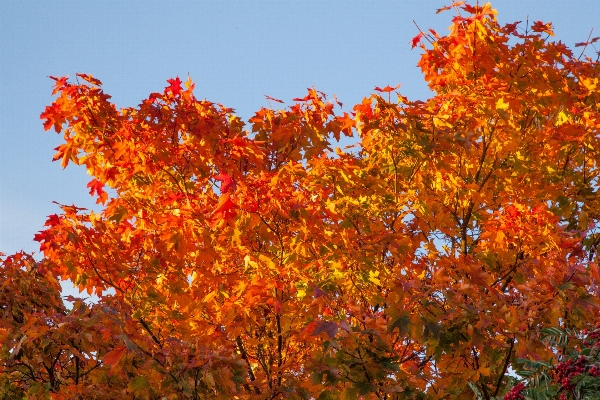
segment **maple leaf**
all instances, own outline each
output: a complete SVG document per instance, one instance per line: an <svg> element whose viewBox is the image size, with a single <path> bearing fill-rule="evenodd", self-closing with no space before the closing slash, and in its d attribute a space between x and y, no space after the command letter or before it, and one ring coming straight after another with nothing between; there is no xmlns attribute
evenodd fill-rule
<svg viewBox="0 0 600 400"><path fill-rule="evenodd" d="M48 77L56 81L52 93L52 95L54 95L65 88L67 85L68 76L59 78L52 76Z"/></svg>
<svg viewBox="0 0 600 400"><path fill-rule="evenodd" d="M102 357L103 364L110 367L112 371L116 367L127 351L127 347L123 346L116 346Z"/></svg>
<svg viewBox="0 0 600 400"><path fill-rule="evenodd" d="M507 110L509 106L510 105L506 102L505 102L503 98L499 98L496 104L496 109L505 110Z"/></svg>
<svg viewBox="0 0 600 400"><path fill-rule="evenodd" d="M428 29L431 34L436 38L439 39L440 37L438 33L434 29L430 28Z"/></svg>
<svg viewBox="0 0 600 400"><path fill-rule="evenodd" d="M342 124L340 128L341 131L344 132L348 135L352 135L352 130L355 126L355 120L348 113L344 112L345 113L341 116L336 117L337 122L338 121Z"/></svg>
<svg viewBox="0 0 600 400"><path fill-rule="evenodd" d="M585 42L579 42L575 44L575 48L576 47L589 46L587 45L597 42L599 39L600 41L600 37L595 37L590 40Z"/></svg>
<svg viewBox="0 0 600 400"><path fill-rule="evenodd" d="M95 78L90 74L77 73L76 76L81 78L86 81L92 84L93 85L100 86L102 85L101 81Z"/></svg>
<svg viewBox="0 0 600 400"><path fill-rule="evenodd" d="M384 87L383 89L379 87L375 87L374 90L379 92L388 93L389 93L398 89L401 85L402 84L399 84L391 88L389 85Z"/></svg>
<svg viewBox="0 0 600 400"><path fill-rule="evenodd" d="M473 14L484 15L493 15L497 14L496 10L492 9L491 7L491 3L487 2L489 3L486 3L482 6L478 6L474 7L468 4L465 4L462 8L466 11Z"/></svg>
<svg viewBox="0 0 600 400"><path fill-rule="evenodd" d="M551 36L554 36L553 28L552 27L552 23L545 23L541 21L535 21L531 28L534 32L537 32L546 33Z"/></svg>
<svg viewBox="0 0 600 400"><path fill-rule="evenodd" d="M60 133L62 129L62 124L66 122L65 116L62 113L60 105L55 103L50 106L46 106L44 111L40 115L40 119L45 119L43 124L45 131L49 130L53 125L56 132Z"/></svg>
<svg viewBox="0 0 600 400"><path fill-rule="evenodd" d="M229 193L225 193L220 196L218 204L212 212L211 215L223 214L227 214L232 210L235 208L235 204L231 199L231 197Z"/></svg>
<svg viewBox="0 0 600 400"><path fill-rule="evenodd" d="M102 182L97 179L92 179L87 185L88 188L90 188L90 195L94 196L95 193L98 196L97 203L98 204L102 203L103 204L107 201L108 197L108 194L103 190L104 185Z"/></svg>
<svg viewBox="0 0 600 400"><path fill-rule="evenodd" d="M493 17L495 15L497 15L497 11L496 10L491 8L491 3L486 3L484 6L482 11L481 12L482 15L489 15Z"/></svg>
<svg viewBox="0 0 600 400"><path fill-rule="evenodd" d="M60 217L56 214L51 214L53 215L49 215L46 222L45 222L44 226L51 226L49 227L55 226L60 224Z"/></svg>
<svg viewBox="0 0 600 400"><path fill-rule="evenodd" d="M425 33L421 32L419 34L412 38L411 43L412 43L412 47L413 49L419 44L421 40Z"/></svg>
<svg viewBox="0 0 600 400"><path fill-rule="evenodd" d="M112 148L114 152L114 156L115 160L116 160L120 159L122 155L126 152L128 148L128 144L126 142L122 141L123 142L114 142L112 146Z"/></svg>
<svg viewBox="0 0 600 400"><path fill-rule="evenodd" d="M216 175L214 178L219 181L221 181L221 185L220 190L222 194L228 193L231 189L235 189L236 184L234 179L229 175L225 173L221 173L223 174Z"/></svg>
<svg viewBox="0 0 600 400"><path fill-rule="evenodd" d="M338 331L339 327L335 322L327 321L314 321L311 326L314 327L314 332L313 330L312 336L317 336L324 331L330 338L335 338Z"/></svg>
<svg viewBox="0 0 600 400"><path fill-rule="evenodd" d="M505 24L504 28L508 33L512 34L516 32L517 26L518 24L522 22L523 21L517 21L513 23L509 23Z"/></svg>
<svg viewBox="0 0 600 400"><path fill-rule="evenodd" d="M180 94L183 88L181 87L182 82L179 77L174 78L176 79L168 79L167 82L171 85L167 88L176 96Z"/></svg>
<svg viewBox="0 0 600 400"><path fill-rule="evenodd" d="M265 96L267 100L271 100L279 103L284 103L284 101L277 99L267 95L265 95Z"/></svg>
<svg viewBox="0 0 600 400"><path fill-rule="evenodd" d="M48 231L42 231L40 232L34 235L34 236L33 240L41 243L42 242L46 242L51 235Z"/></svg>
<svg viewBox="0 0 600 400"><path fill-rule="evenodd" d="M293 101L304 102L309 101L313 98L309 95L306 96L302 98L294 98L292 99Z"/></svg>
<svg viewBox="0 0 600 400"><path fill-rule="evenodd" d="M316 285L312 284L308 285L313 289L313 296L316 298L318 298L322 296L327 296L327 293L320 288Z"/></svg>
<svg viewBox="0 0 600 400"><path fill-rule="evenodd" d="M460 6L464 4L464 1L457 1L459 2L455 2L451 5L445 6L436 10L436 14L438 14L444 11Z"/></svg>

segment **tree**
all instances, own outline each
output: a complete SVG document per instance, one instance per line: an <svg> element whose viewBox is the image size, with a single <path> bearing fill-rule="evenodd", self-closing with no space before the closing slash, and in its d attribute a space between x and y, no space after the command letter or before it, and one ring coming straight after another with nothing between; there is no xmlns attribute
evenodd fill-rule
<svg viewBox="0 0 600 400"><path fill-rule="evenodd" d="M337 398L422 399L501 398L513 382L506 372L518 359L547 360L556 354L539 340L543 328L590 329L599 318L597 258L599 205L598 193L600 65L589 58L576 57L563 43L551 41L551 23L500 25L490 4L474 6L460 2L444 9L456 9L449 35L420 32L411 43L424 51L419 63L433 96L425 101L410 101L393 87L378 88L347 114L314 88L287 109L262 108L245 124L227 107L194 97L192 80L170 79L163 93L153 93L136 108L117 109L96 78L79 73L75 82L55 77L55 101L41 114L45 126L65 136L53 159L84 166L93 178L87 187L102 207L100 214L65 204L37 236L45 258L38 264L23 254L3 258L3 269L20 280L6 279L4 294L17 290L19 304L31 304L33 293L17 285L46 288L49 304L19 306L23 317L4 300L2 388L6 391L69 398L93 393L97 398ZM100 297L99 304L88 306L79 301L71 312L58 302L56 279L61 277ZM359 142L350 149L333 148L340 135L357 136ZM57 363L60 376L50 371Z"/></svg>

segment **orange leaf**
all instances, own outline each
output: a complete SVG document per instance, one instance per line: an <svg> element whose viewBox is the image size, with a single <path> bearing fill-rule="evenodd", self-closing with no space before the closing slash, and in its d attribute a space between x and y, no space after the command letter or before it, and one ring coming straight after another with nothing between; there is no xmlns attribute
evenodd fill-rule
<svg viewBox="0 0 600 400"><path fill-rule="evenodd" d="M235 207L235 203L231 200L230 195L229 193L226 193L222 195L221 194L219 202L216 207L213 211L212 214L213 215L220 213L226 213L231 210Z"/></svg>
<svg viewBox="0 0 600 400"><path fill-rule="evenodd" d="M113 149L115 153L114 154L115 160L118 160L123 154L127 149L128 147L126 142L115 142L112 146Z"/></svg>
<svg viewBox="0 0 600 400"><path fill-rule="evenodd" d="M127 349L125 346L115 346L112 350L105 354L102 360L104 365L109 366L112 370L116 366L126 353Z"/></svg>
<svg viewBox="0 0 600 400"><path fill-rule="evenodd" d="M59 78L52 76L48 77L56 81L55 85L52 92L52 95L54 95L67 86L67 84L68 76Z"/></svg>

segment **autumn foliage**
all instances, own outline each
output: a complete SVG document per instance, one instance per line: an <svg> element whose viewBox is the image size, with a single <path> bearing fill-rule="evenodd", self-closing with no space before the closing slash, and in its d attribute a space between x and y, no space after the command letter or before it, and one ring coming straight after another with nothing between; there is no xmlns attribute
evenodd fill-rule
<svg viewBox="0 0 600 400"><path fill-rule="evenodd" d="M153 93L136 108L118 109L92 75L54 78L56 99L41 115L45 127L65 136L53 159L84 166L93 178L87 186L103 210L98 213L65 204L37 236L44 258L39 263L23 253L2 257L0 340L0 393L8 398L101 399L131 398L256 399L422 399L500 398L511 388L507 371L518 359L551 360L557 354L541 341L541 329L552 327L574 330L593 328L600 317L597 254L599 235L600 64L554 40L551 24L541 22L500 25L490 5L454 4L450 33L421 32L411 43L423 51L419 64L433 96L425 101L411 101L387 85L347 111L314 88L286 109L261 108L246 124L229 108L196 98L192 80L171 79L162 93ZM71 310L62 305L57 279L70 279L83 291L101 296L97 305L76 300ZM354 137L357 145L342 149L334 147L342 135Z"/></svg>

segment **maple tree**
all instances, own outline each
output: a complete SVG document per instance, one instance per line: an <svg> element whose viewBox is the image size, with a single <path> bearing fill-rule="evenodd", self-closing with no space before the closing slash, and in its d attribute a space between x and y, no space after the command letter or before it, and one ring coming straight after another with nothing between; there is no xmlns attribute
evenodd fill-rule
<svg viewBox="0 0 600 400"><path fill-rule="evenodd" d="M45 127L65 136L53 159L84 166L93 178L87 186L103 210L98 213L65 204L37 236L44 258L39 263L23 252L3 257L0 393L4 395L62 398L358 398L401 399L501 398L515 381L506 374L518 359L548 360L557 354L540 340L544 328L590 329L599 318L597 247L600 243L598 181L600 109L599 63L552 40L551 23L500 25L490 4L475 6L458 2L447 8L457 10L448 35L422 31L411 42L423 50L419 64L433 96L425 101L412 101L397 93L398 87L381 87L346 113L314 88L286 109L261 108L246 124L231 109L194 97L194 82L171 78L163 93L153 93L136 108L117 109L96 78L78 73L75 82L55 77L54 102L41 114ZM88 305L78 298L70 311L61 303L58 279L70 279L82 290L100 296L98 304ZM358 137L358 143L349 149L333 148L342 135Z"/></svg>

